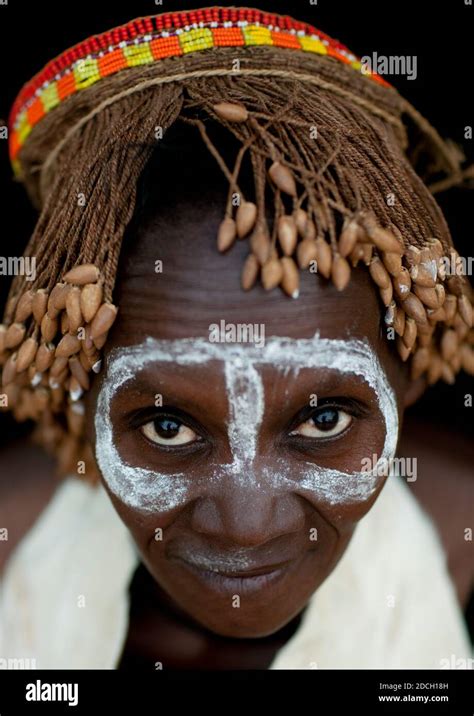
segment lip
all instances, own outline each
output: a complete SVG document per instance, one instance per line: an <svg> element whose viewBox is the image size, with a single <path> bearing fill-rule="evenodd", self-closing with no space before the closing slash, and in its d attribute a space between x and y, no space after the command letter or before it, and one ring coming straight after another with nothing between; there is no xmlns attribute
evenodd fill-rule
<svg viewBox="0 0 474 716"><path fill-rule="evenodd" d="M283 578L294 564L296 559L273 565L263 566L247 570L212 570L187 561L181 558L173 558L178 562L202 583L207 587L226 596L247 593L254 593L266 588L273 586Z"/></svg>

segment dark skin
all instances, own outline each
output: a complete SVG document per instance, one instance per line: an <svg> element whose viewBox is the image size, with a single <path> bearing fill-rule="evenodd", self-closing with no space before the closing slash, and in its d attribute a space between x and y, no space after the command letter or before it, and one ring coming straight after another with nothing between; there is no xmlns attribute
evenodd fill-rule
<svg viewBox="0 0 474 716"><path fill-rule="evenodd" d="M221 365L215 362L198 368L154 364L140 373L140 382L127 384L112 401L110 416L122 461L168 473L184 472L193 476L197 484L186 506L151 515L130 507L111 492L104 474L104 484L117 511L135 539L143 561L133 581L129 632L122 660L122 667L173 668L267 668L280 648L294 633L309 598L335 567L346 548L358 521L367 513L384 485L383 477L369 499L335 506L317 496L244 489L234 482L217 495L206 483L208 464L225 465L231 461L226 431L228 409ZM214 242L222 206L218 203L202 206L184 199L177 211L164 208L142 225L121 272L117 302L121 310L106 347L106 356L115 348L140 344L149 336L158 339L176 339L209 335L208 326L223 319L228 323L264 323L266 335L311 338L317 330L324 338L368 340L383 366L396 397L400 421L405 406L415 399L424 385L408 382L405 369L382 333L378 298L365 269L354 271L349 287L340 294L332 285L308 273L303 276L300 297L293 301L277 290L267 293L257 286L247 294L240 289L238 275L248 247L240 241L224 259L217 253ZM296 380L269 366L262 373L265 392L265 415L261 426L256 472L276 469L282 454L297 476L301 458L346 472L358 470L362 458L381 451L385 435L384 422L371 388L355 376L322 369L303 370ZM173 550L187 549L222 554L240 548L261 563L289 562L280 580L245 594L246 575L229 594L208 583L173 558ZM137 426L132 430L126 419L128 412L148 409L157 391L164 395L164 413L179 408L195 433L205 432L209 442L183 455L150 443ZM297 444L288 437L288 427L313 392L318 394L318 401L348 398L363 408L342 436L315 447L314 439ZM95 444L93 421L97 396L103 379L101 375L87 397L89 439ZM308 540L308 530L318 528L317 550ZM241 608L232 609L231 594L243 594ZM155 274L155 259L163 260L163 273ZM163 541L154 540L156 527L163 528Z"/></svg>
<svg viewBox="0 0 474 716"><path fill-rule="evenodd" d="M146 228L151 244L141 263L132 264L137 276L134 281L139 284L139 274L147 278L146 288L168 293L167 318L182 302L185 309L185 295L192 291L193 298L200 297L200 305L210 296L210 304L219 305L225 300L234 301L236 311L241 301L261 315L264 310L279 332L298 335L298 328L312 331L314 325L323 328L322 320L329 311L336 317L343 336L358 326L360 330L371 330L375 340L377 319L379 308L370 283L365 289L364 271L353 273L350 286L339 295L324 281L319 282L312 276L304 276L302 295L294 302L275 291L268 295L256 287L247 297L238 286L238 276L244 243L239 243L225 259L215 252L213 238L216 223L220 217L221 203L217 202L212 216L195 215L199 227L194 239L202 238L200 251L205 250L206 260L198 263L201 275L186 262L178 263L181 244L162 275L151 277L150 266L145 257L151 254L153 260L164 256L164 245L154 252L153 246L159 226ZM129 629L121 663L122 668L156 669L158 661L165 668L267 668L277 652L298 628L301 612L273 634L255 639L239 639L222 637L199 625L168 596L145 566L140 566L130 587L131 605ZM473 583L472 545L463 538L462 527L471 524L474 495L471 445L459 435L453 432L447 415L446 424L436 429L429 424L421 424L412 418L402 432L399 454L418 458L419 479L409 485L423 507L432 517L439 531L448 560L451 576L458 592L461 607L465 608ZM9 528L9 540L1 542L0 568L50 500L57 485L53 477L55 463L41 451L23 439L9 444L1 453L1 505L0 525ZM393 386L398 390L400 409L414 401L424 386L404 383L403 367L396 356L387 355L385 364ZM183 205L162 227L177 242L183 225L175 226L175 217L190 209ZM174 291L179 265L184 272L178 291ZM388 350L388 341L378 341L378 352ZM282 322L282 311L291 311L292 320ZM144 294L140 287L134 300L137 305ZM161 308L152 313L154 320L165 313ZM186 238L184 249L188 254L193 244ZM146 325L134 340L140 340L148 329ZM337 324L326 319L325 326L331 330ZM121 317L127 313L127 305L121 303ZM166 283L168 271L173 271L173 280ZM192 317L198 317L197 304L193 308ZM195 251L193 261L199 260L199 251ZM92 399L90 418L95 407ZM175 323L175 332L183 325ZM372 306L373 320L368 318ZM280 319L273 320L275 311ZM15 474L15 481L7 478Z"/></svg>

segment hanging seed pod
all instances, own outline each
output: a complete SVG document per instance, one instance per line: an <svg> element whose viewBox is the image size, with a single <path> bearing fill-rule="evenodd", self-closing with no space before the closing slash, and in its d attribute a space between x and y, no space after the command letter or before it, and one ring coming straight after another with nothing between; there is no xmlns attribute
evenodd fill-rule
<svg viewBox="0 0 474 716"><path fill-rule="evenodd" d="M66 273L63 279L64 282L81 286L90 283L95 283L99 280L100 273L99 269L93 264L84 264L75 267Z"/></svg>
<svg viewBox="0 0 474 716"><path fill-rule="evenodd" d="M458 300L458 307L459 313L466 324L470 329L472 326L472 307L471 303L466 295L461 295Z"/></svg>
<svg viewBox="0 0 474 716"><path fill-rule="evenodd" d="M310 219L308 217L308 219L305 226L303 236L303 240L306 239L315 240L317 235L315 223Z"/></svg>
<svg viewBox="0 0 474 716"><path fill-rule="evenodd" d="M66 415L67 415L68 430L73 435L77 437L81 437L84 429L85 420L84 407L83 403L78 401L68 406Z"/></svg>
<svg viewBox="0 0 474 716"><path fill-rule="evenodd" d="M64 310L60 315L60 322L61 334L63 335L69 332L69 326L70 328L69 319L67 314Z"/></svg>
<svg viewBox="0 0 474 716"><path fill-rule="evenodd" d="M234 244L237 235L236 230L236 225L235 220L227 216L221 223L219 227L217 241L217 247L220 252L224 252L230 248Z"/></svg>
<svg viewBox="0 0 474 716"><path fill-rule="evenodd" d="M105 345L107 338L108 333L105 333L93 339L93 341L94 345L97 350L101 350L104 345Z"/></svg>
<svg viewBox="0 0 474 716"><path fill-rule="evenodd" d="M237 234L239 238L243 238L254 228L257 218L257 206L252 202L242 202L237 209L235 222Z"/></svg>
<svg viewBox="0 0 474 716"><path fill-rule="evenodd" d="M391 282L390 277L387 271L378 257L374 255L369 266L369 271L372 278L375 283L381 288L388 288Z"/></svg>
<svg viewBox="0 0 474 716"><path fill-rule="evenodd" d="M41 333L43 338L45 342L52 342L58 330L58 323L57 319L51 319L46 313L42 319L41 326Z"/></svg>
<svg viewBox="0 0 474 716"><path fill-rule="evenodd" d="M411 350L415 343L417 336L417 324L413 318L407 317L405 323L405 330L403 336L403 341L406 346Z"/></svg>
<svg viewBox="0 0 474 716"><path fill-rule="evenodd" d="M458 349L458 337L455 331L451 329L444 332L442 336L440 346L441 350L441 354L444 360L449 362Z"/></svg>
<svg viewBox="0 0 474 716"><path fill-rule="evenodd" d="M71 373L77 380L79 384L84 390L88 390L90 386L90 380L87 372L82 366L78 357L74 356L74 357L69 359L69 366Z"/></svg>
<svg viewBox="0 0 474 716"><path fill-rule="evenodd" d="M2 372L2 386L5 386L12 382L16 376L17 371L16 368L17 357L17 353L13 353L7 360L3 367Z"/></svg>
<svg viewBox="0 0 474 716"><path fill-rule="evenodd" d="M262 266L261 277L262 284L265 290L271 290L281 283L283 276L283 269L278 258L271 258Z"/></svg>
<svg viewBox="0 0 474 716"><path fill-rule="evenodd" d="M438 258L442 257L444 253L444 249L442 244L439 240L439 239L434 238L429 241L429 247L433 256Z"/></svg>
<svg viewBox="0 0 474 716"><path fill-rule="evenodd" d="M398 276L402 269L402 258L399 253L389 252L384 252L382 255L382 259L385 266L389 273L393 276Z"/></svg>
<svg viewBox="0 0 474 716"><path fill-rule="evenodd" d="M271 244L265 224L258 224L250 238L250 248L257 258L262 267L270 257L271 251Z"/></svg>
<svg viewBox="0 0 474 716"><path fill-rule="evenodd" d="M4 344L5 349L12 349L18 346L24 339L26 333L26 329L24 325L19 323L12 323L8 328L5 335Z"/></svg>
<svg viewBox="0 0 474 716"><path fill-rule="evenodd" d="M310 265L312 261L317 261L318 253L317 246L315 240L309 239L305 239L299 243L297 247L297 258L298 266L303 270L307 269Z"/></svg>
<svg viewBox="0 0 474 716"><path fill-rule="evenodd" d="M429 347L432 342L434 327L427 323L426 326L418 326L418 342L421 347Z"/></svg>
<svg viewBox="0 0 474 716"><path fill-rule="evenodd" d="M31 337L23 342L20 347L18 351L17 365L16 368L18 373L22 372L22 371L27 369L33 361L35 357L38 347L36 340Z"/></svg>
<svg viewBox="0 0 474 716"><path fill-rule="evenodd" d="M109 331L116 318L118 311L117 307L110 303L103 303L93 320L91 327L91 331L90 336L94 339Z"/></svg>
<svg viewBox="0 0 474 716"><path fill-rule="evenodd" d="M438 294L434 288L428 288L420 286L415 284L413 290L415 294L422 302L426 306L431 309L436 309L440 307L439 298Z"/></svg>
<svg viewBox="0 0 474 716"><path fill-rule="evenodd" d="M50 343L42 343L39 347L36 356L36 367L39 372L42 373L49 369L52 364L54 360L55 354L55 348L54 344Z"/></svg>
<svg viewBox="0 0 474 716"><path fill-rule="evenodd" d="M374 248L372 244L362 244L363 257L363 261L366 266L369 266L372 260L373 254L373 250Z"/></svg>
<svg viewBox="0 0 474 716"><path fill-rule="evenodd" d="M444 306L446 297L446 291L443 285L439 283L437 283L435 287L435 291L437 295L438 299L438 302L440 307Z"/></svg>
<svg viewBox="0 0 474 716"><path fill-rule="evenodd" d="M51 292L48 303L48 313L49 311L49 305L53 306L58 312L63 311L66 307L66 302L67 296L71 288L69 284L61 282L56 284L56 285Z"/></svg>
<svg viewBox="0 0 474 716"><path fill-rule="evenodd" d="M340 291L344 290L350 281L351 271L349 264L346 259L339 255L336 255L332 264L331 277L334 284L337 290Z"/></svg>
<svg viewBox="0 0 474 716"><path fill-rule="evenodd" d="M296 224L298 233L303 239L307 238L312 239L316 239L316 228L314 223L308 216L307 212L300 208L298 208L294 214Z"/></svg>
<svg viewBox="0 0 474 716"><path fill-rule="evenodd" d="M7 327L1 323L0 328L0 354L2 354L5 349L5 339L7 331Z"/></svg>
<svg viewBox="0 0 474 716"><path fill-rule="evenodd" d="M402 267L398 275L392 279L393 286L395 291L398 296L402 301L406 298L410 291L411 287L411 280L410 275L408 271L405 267Z"/></svg>
<svg viewBox="0 0 474 716"><path fill-rule="evenodd" d="M221 102L216 104L212 105L213 110L220 118L230 122L242 123L248 121L248 110L242 105L237 103Z"/></svg>
<svg viewBox="0 0 474 716"><path fill-rule="evenodd" d="M86 372L90 371L91 367L91 364L89 359L85 352L81 349L81 350L78 355L80 361L83 368Z"/></svg>
<svg viewBox="0 0 474 716"><path fill-rule="evenodd" d="M84 392L84 391L76 377L72 376L69 382L69 394L72 401L75 402L81 398Z"/></svg>
<svg viewBox="0 0 474 716"><path fill-rule="evenodd" d="M34 397L35 407L38 414L48 409L50 401L50 392L45 388L41 387L34 391Z"/></svg>
<svg viewBox="0 0 474 716"><path fill-rule="evenodd" d="M297 241L297 230L296 223L293 217L285 215L280 217L278 221L278 237L279 243L285 256L291 256L295 249Z"/></svg>
<svg viewBox="0 0 474 716"><path fill-rule="evenodd" d="M446 319L449 323L452 321L456 313L457 307L457 297L451 294L447 294L443 306L444 310L445 308Z"/></svg>
<svg viewBox="0 0 474 716"><path fill-rule="evenodd" d="M67 294L66 303L66 310L69 321L69 330L71 334L76 334L78 329L83 324L83 319L80 305L81 301L81 289L76 286L72 286Z"/></svg>
<svg viewBox="0 0 474 716"><path fill-rule="evenodd" d="M44 289L39 289L34 295L32 305L33 316L37 324L41 324L43 318L46 313L47 309L48 301L48 292Z"/></svg>
<svg viewBox="0 0 474 716"><path fill-rule="evenodd" d="M80 309L84 320L88 323L92 321L102 302L103 294L103 290L101 284L87 284L81 289L80 304Z"/></svg>
<svg viewBox="0 0 474 716"><path fill-rule="evenodd" d="M81 341L75 336L71 334L65 334L62 338L56 348L56 357L63 357L67 358L72 355L78 352L81 348Z"/></svg>
<svg viewBox="0 0 474 716"><path fill-rule="evenodd" d="M28 370L28 376L30 380L30 384L32 387L36 387L44 383L46 379L44 375L38 371L35 364L31 364Z"/></svg>
<svg viewBox="0 0 474 716"><path fill-rule="evenodd" d="M427 315L422 303L419 299L414 293L410 292L407 297L405 297L403 301L402 306L408 316L414 319L417 323L422 325L427 323Z"/></svg>
<svg viewBox="0 0 474 716"><path fill-rule="evenodd" d="M90 333L90 326L89 324L84 327L83 348L87 355L90 352L95 352L95 347L92 339Z"/></svg>
<svg viewBox="0 0 474 716"><path fill-rule="evenodd" d="M281 285L285 293L292 298L297 298L299 295L299 271L293 259L289 257L282 257L280 261L283 272L283 276L281 281Z"/></svg>
<svg viewBox="0 0 474 716"><path fill-rule="evenodd" d="M374 216L369 214L363 214L361 218L362 225L369 237L380 251L385 252L392 252L402 254L404 253L404 248L402 243L398 241L398 240L392 232L379 226Z"/></svg>
<svg viewBox="0 0 474 716"><path fill-rule="evenodd" d="M410 274L411 278L417 285L421 286L434 288L436 284L437 272L437 266L435 261L428 262L422 262L410 269Z"/></svg>
<svg viewBox="0 0 474 716"><path fill-rule="evenodd" d="M241 275L241 285L243 290L246 291L250 290L254 285L256 281L259 271L259 263L256 257L253 253L250 253L245 260Z"/></svg>
<svg viewBox="0 0 474 716"><path fill-rule="evenodd" d="M306 211L299 207L294 213L295 221L297 228L298 232L301 237L305 238L305 232L308 219L308 215Z"/></svg>
<svg viewBox="0 0 474 716"><path fill-rule="evenodd" d="M331 247L329 245L322 237L316 239L317 257L316 259L317 263L317 273L321 274L324 278L329 279L331 275L332 257Z"/></svg>
<svg viewBox="0 0 474 716"><path fill-rule="evenodd" d="M57 316L59 312L65 309L67 294L71 286L63 282L60 282L54 286L50 294L48 302L48 314L53 318Z"/></svg>
<svg viewBox="0 0 474 716"><path fill-rule="evenodd" d="M411 376L414 381L421 376L427 369L429 365L430 361L430 351L426 348L419 348L413 356L411 364Z"/></svg>
<svg viewBox="0 0 474 716"><path fill-rule="evenodd" d="M462 361L461 356L459 350L455 353L454 353L449 362L450 365L455 375L460 372L460 371L462 367Z"/></svg>
<svg viewBox="0 0 474 716"><path fill-rule="evenodd" d="M343 227L339 240L339 252L341 257L345 258L350 255L352 251L353 251L360 236L360 231L359 224L354 219L345 221Z"/></svg>
<svg viewBox="0 0 474 716"><path fill-rule="evenodd" d="M403 362L407 362L406 361L410 355L411 351L411 350L399 336L397 336L396 343L397 350Z"/></svg>
<svg viewBox="0 0 474 716"><path fill-rule="evenodd" d="M394 329L398 336L403 336L405 329L406 319L406 315L402 308L397 307L395 311L394 319L393 324Z"/></svg>
<svg viewBox="0 0 474 716"><path fill-rule="evenodd" d="M28 319L32 315L32 310L33 298L34 294L32 290L27 290L20 298L18 302L15 314L15 322L22 323Z"/></svg>
<svg viewBox="0 0 474 716"><path fill-rule="evenodd" d="M451 385L455 384L455 376L453 371L451 367L448 363L443 361L441 368L441 376L443 381Z"/></svg>
<svg viewBox="0 0 474 716"><path fill-rule="evenodd" d="M379 292L383 303L387 308L389 306L393 298L393 289L391 281L389 285L387 288L379 288Z"/></svg>
<svg viewBox="0 0 474 716"><path fill-rule="evenodd" d="M420 249L413 245L409 245L405 253L405 258L409 266L411 267L420 263L421 259L421 254Z"/></svg>
<svg viewBox="0 0 474 716"><path fill-rule="evenodd" d="M427 375L428 384L432 385L437 382L441 378L442 374L442 369L443 363L439 356L435 354L436 355L432 355Z"/></svg>
<svg viewBox="0 0 474 716"><path fill-rule="evenodd" d="M474 352L467 344L461 345L460 352L461 362L463 370L470 375L474 375Z"/></svg>
<svg viewBox="0 0 474 716"><path fill-rule="evenodd" d="M358 263L364 259L364 251L363 247L367 245L357 244L350 254L349 257L350 263L354 269Z"/></svg>
<svg viewBox="0 0 474 716"><path fill-rule="evenodd" d="M451 276L447 281L448 288L450 293L455 295L460 298L464 293L464 289L465 283L463 279L457 276Z"/></svg>
<svg viewBox="0 0 474 716"><path fill-rule="evenodd" d="M427 309L426 313L428 318L430 322L434 323L446 320L446 315L443 307L435 309Z"/></svg>
<svg viewBox="0 0 474 716"><path fill-rule="evenodd" d="M59 377L67 366L68 365L68 361L67 357L61 356L56 356L52 365L49 371L50 376L55 378L58 382Z"/></svg>
<svg viewBox="0 0 474 716"><path fill-rule="evenodd" d="M295 179L291 171L285 166L276 160L271 166L268 172L271 179L277 187L281 191L293 197L296 197L297 192Z"/></svg>
<svg viewBox="0 0 474 716"><path fill-rule="evenodd" d="M459 313L456 314L453 320L452 325L460 338L465 338L469 333L469 329L467 325Z"/></svg>
<svg viewBox="0 0 474 716"><path fill-rule="evenodd" d="M444 282L446 279L446 268L443 259L440 259L437 264L437 273L438 279Z"/></svg>

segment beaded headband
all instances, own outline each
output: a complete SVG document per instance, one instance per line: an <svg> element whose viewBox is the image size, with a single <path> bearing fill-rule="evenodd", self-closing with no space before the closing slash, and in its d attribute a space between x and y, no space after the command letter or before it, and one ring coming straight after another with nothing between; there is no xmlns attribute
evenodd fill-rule
<svg viewBox="0 0 474 716"><path fill-rule="evenodd" d="M288 18L249 9L211 8L142 18L82 42L52 61L22 89L11 111L10 155L15 170L42 214L24 255L37 257L38 275L30 285L21 275L14 279L0 332L3 395L17 420L35 419L38 441L59 457L60 472L72 471L79 460L87 464L86 477L97 478L89 445L85 439L83 393L90 388L90 374L100 372L102 351L117 314L113 294L122 239L133 213L137 181L162 136L178 119L195 127L220 166L229 186L226 210L217 235L217 250L227 252L238 238L248 240L249 252L240 277L243 290L251 290L258 278L266 291L279 287L292 298L299 295L299 270L312 270L342 291L349 282L353 267L366 266L381 298L386 326L403 361L410 359L412 378L425 375L430 385L441 378L450 383L461 368L474 373L471 290L440 210L403 153L409 147L403 115L414 122L426 146L445 172L459 179L461 169L436 131L382 77L361 72L361 62L349 50L313 27ZM228 168L209 133L217 122L242 145L233 166ZM254 197L245 197L238 183L243 160L248 159L255 182ZM274 219L270 228L266 209L270 193ZM392 205L385 200L389 190L397 199ZM71 200L80 191L82 203Z"/></svg>
<svg viewBox="0 0 474 716"><path fill-rule="evenodd" d="M334 58L360 72L362 66L360 60L342 44L313 27L286 16L280 16L252 9L239 9L214 7L188 12L176 12L138 19L110 31L94 36L62 53L24 86L13 105L9 120L11 130L9 147L12 164L16 173L20 173L18 154L31 131L45 115L70 96L121 70L148 64L170 57L180 57L186 54L219 47L239 47L268 46L313 53ZM382 77L368 69L363 73L383 86L390 86Z"/></svg>

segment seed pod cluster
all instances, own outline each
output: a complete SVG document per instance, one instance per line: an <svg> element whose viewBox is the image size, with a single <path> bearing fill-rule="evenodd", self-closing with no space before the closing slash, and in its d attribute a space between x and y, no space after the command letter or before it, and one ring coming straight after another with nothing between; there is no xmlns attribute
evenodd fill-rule
<svg viewBox="0 0 474 716"><path fill-rule="evenodd" d="M398 353L405 363L412 357L411 371L414 379L425 373L430 384L442 378L451 383L454 375L462 368L472 373L473 347L466 339L472 326L472 305L469 285L463 276L460 258L453 248L447 257L456 268L455 275L446 275L446 252L439 239L431 239L421 247L409 244L396 226L382 227L372 213L365 210L346 217L343 221L337 241L329 241L319 216L318 228L313 218L310 204L305 210L298 199L298 179L283 160L276 160L268 167L268 180L276 195L287 200L274 202L277 208L272 235L262 208L250 201L245 201L238 207L235 217L226 217L219 228L218 247L223 252L233 244L236 238L248 239L250 251L242 269L241 284L245 291L251 289L259 279L264 289L270 291L279 286L289 297L297 298L300 290L300 270L308 270L332 282L336 290L343 291L350 281L352 269L361 264L367 268L385 308L385 323L393 332ZM244 121L242 112L235 111L235 119L231 119L232 112L225 109L228 121ZM292 201L294 209L289 213L286 205Z"/></svg>
<svg viewBox="0 0 474 716"><path fill-rule="evenodd" d="M77 461L90 465L86 477L95 476L94 466L83 435L84 421L84 407L80 398L90 386L90 374L100 371L100 352L117 315L117 307L103 299L103 288L99 269L93 264L83 264L75 267L65 274L62 281L48 291L44 289L28 290L18 298L11 325L0 325L0 360L2 384L1 392L7 396L8 405L17 420L34 419L37 423L35 434L39 441L58 455L61 469L77 470Z"/></svg>

